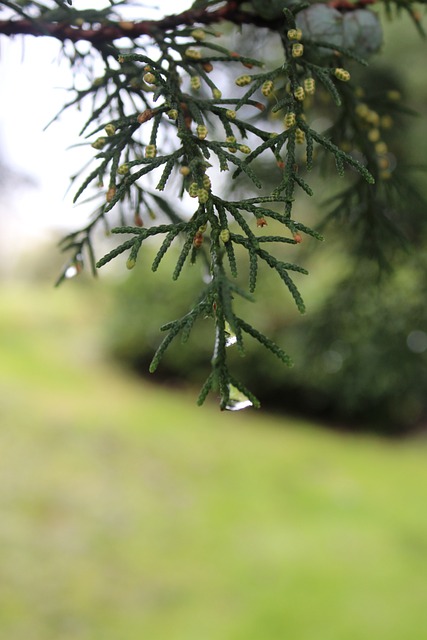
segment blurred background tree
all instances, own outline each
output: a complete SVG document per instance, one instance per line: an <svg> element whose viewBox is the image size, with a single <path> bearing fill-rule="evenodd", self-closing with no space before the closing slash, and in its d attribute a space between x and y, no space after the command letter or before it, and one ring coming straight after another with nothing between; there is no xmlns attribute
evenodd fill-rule
<svg viewBox="0 0 427 640"><path fill-rule="evenodd" d="M89 196L102 201L87 227L67 236L64 246L72 255L60 279L79 274L87 261L95 271L94 243L99 222L111 227L111 216L118 209L119 232L128 234L126 241L97 264L102 264L129 249L128 267L134 267L142 240L166 233L160 252L149 244L131 278L119 287L112 317L111 344L114 353L140 371L146 371L158 342L158 324L164 322L168 333L166 345L181 332L190 343L185 349L176 339L162 356L161 376L194 382L207 378L200 401L212 387L218 391L223 409L257 404L247 385L268 406L299 410L392 434L421 424L426 414L427 313L421 293L425 288L425 198L419 167L425 160L413 108L425 111L425 88L413 93L419 76L415 60L407 57L417 33L408 31L405 16L422 32L418 3L379 2L372 12L364 3L337 2L306 7L290 3L196 2L189 12L158 21L139 21L135 4L109 1L104 8L79 10L62 2L8 2L1 3L9 13L0 24L0 32L53 36L63 42L63 52L87 80L84 86L76 82L71 107L92 96L93 108L88 122L97 138L88 142L97 152L98 167L84 178L83 187L106 176L106 189ZM383 14L397 18L395 51L378 62L371 56L381 48ZM309 300L310 314L302 319L282 301L281 283L265 272L276 269L302 311L301 289ZM196 195L199 203L192 217L178 211L167 192ZM167 188L164 197L155 192L155 182L144 189L136 179L165 165L157 189ZM273 356L261 348L265 346L286 363L289 357L277 345L285 345L296 366L290 371L273 363ZM232 163L244 175L235 181L226 180L217 172ZM255 306L239 295L255 285L256 262L260 262ZM236 64L253 70L259 60L268 60L268 67L236 77ZM103 75L95 75L89 54L97 54L107 67ZM156 268L166 252L165 264L155 278L147 277L147 256ZM179 68L184 84L171 91L171 69ZM170 245L177 235L183 235L185 253L175 254ZM249 340L244 359L237 353L245 331L258 339ZM319 232L327 236L328 249L316 250L310 236L320 238ZM219 46L209 25L220 22L223 37ZM170 285L170 272L184 275L178 288ZM274 241L274 255L262 253L266 238ZM315 273L309 285L302 278L306 268ZM177 135L178 149L167 148L172 134ZM137 138L144 123L150 121L149 133ZM316 170L307 186L306 175L312 164ZM248 138L249 148L233 134ZM128 21L122 9L134 11ZM235 82L245 89L236 94ZM235 278L234 258L240 271ZM258 180L264 195L257 195ZM313 189L315 200L307 200Z"/></svg>

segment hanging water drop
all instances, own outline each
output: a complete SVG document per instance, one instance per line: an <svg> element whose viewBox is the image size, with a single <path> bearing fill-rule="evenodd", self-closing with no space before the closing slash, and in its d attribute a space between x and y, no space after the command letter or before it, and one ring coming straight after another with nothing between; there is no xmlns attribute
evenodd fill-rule
<svg viewBox="0 0 427 640"><path fill-rule="evenodd" d="M75 264L71 265L65 270L65 278L69 279L75 277L77 274L78 276L78 270Z"/></svg>
<svg viewBox="0 0 427 640"><path fill-rule="evenodd" d="M229 391L229 398L227 403L224 409L231 411L237 411L253 406L253 402L246 396L234 386L230 384L228 387Z"/></svg>
<svg viewBox="0 0 427 640"><path fill-rule="evenodd" d="M75 257L75 258L71 264L67 267L64 273L64 277L67 279L70 279L78 275L83 269L83 263L81 255L80 254Z"/></svg>
<svg viewBox="0 0 427 640"><path fill-rule="evenodd" d="M224 330L226 339L225 342L225 347L229 347L237 343L237 338L234 332L228 322L225 322L225 326Z"/></svg>

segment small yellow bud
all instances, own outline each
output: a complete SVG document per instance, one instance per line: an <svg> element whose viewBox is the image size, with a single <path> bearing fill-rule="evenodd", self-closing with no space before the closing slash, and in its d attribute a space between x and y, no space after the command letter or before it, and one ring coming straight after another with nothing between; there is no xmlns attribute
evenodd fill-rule
<svg viewBox="0 0 427 640"><path fill-rule="evenodd" d="M206 32L202 29L194 29L191 33L191 35L195 40L200 41L204 40L206 37Z"/></svg>
<svg viewBox="0 0 427 640"><path fill-rule="evenodd" d="M227 144L229 144L228 149L231 153L236 153L237 149L236 145L235 147L236 142L236 138L233 136L227 136L225 141L226 141Z"/></svg>
<svg viewBox="0 0 427 640"><path fill-rule="evenodd" d="M201 87L201 80L199 76L192 76L190 81L191 87L194 90L199 90Z"/></svg>
<svg viewBox="0 0 427 640"><path fill-rule="evenodd" d="M210 190L212 185L211 186L211 181L208 175L206 174L205 174L202 181L203 183L203 187L208 190Z"/></svg>
<svg viewBox="0 0 427 640"><path fill-rule="evenodd" d="M200 60L202 57L200 51L190 48L189 48L185 50L185 56L193 60Z"/></svg>
<svg viewBox="0 0 427 640"><path fill-rule="evenodd" d="M203 204L207 202L209 198L209 193L206 189L202 188L199 188L197 192L197 197L199 201L199 203Z"/></svg>
<svg viewBox="0 0 427 640"><path fill-rule="evenodd" d="M229 146L228 145L228 150L232 153L236 153L237 149L236 144L236 138L233 136L227 136L225 140L225 141Z"/></svg>
<svg viewBox="0 0 427 640"><path fill-rule="evenodd" d="M305 135L303 131L301 129L297 128L295 131L295 140L297 144L303 144L305 140Z"/></svg>
<svg viewBox="0 0 427 640"><path fill-rule="evenodd" d="M304 48L302 44L300 43L296 43L292 45L292 57L297 58L295 57L300 57L302 56L304 52Z"/></svg>
<svg viewBox="0 0 427 640"><path fill-rule="evenodd" d="M126 175L128 172L129 174L129 164L125 163L118 167L117 172L120 175Z"/></svg>
<svg viewBox="0 0 427 640"><path fill-rule="evenodd" d="M301 40L302 36L302 32L301 29L291 29L287 31L287 36L289 40Z"/></svg>
<svg viewBox="0 0 427 640"><path fill-rule="evenodd" d="M190 197L194 198L197 197L199 188L196 182L194 182L189 185L188 192L190 196Z"/></svg>
<svg viewBox="0 0 427 640"><path fill-rule="evenodd" d="M175 109L170 109L167 113L168 118L172 120L177 120L178 116L178 111Z"/></svg>
<svg viewBox="0 0 427 640"><path fill-rule="evenodd" d="M203 140L207 137L208 131L207 127L204 125L199 125L201 124L197 125L196 130L197 137L201 140Z"/></svg>
<svg viewBox="0 0 427 640"><path fill-rule="evenodd" d="M130 256L127 260L126 265L127 269L131 270L132 269L135 267L136 263L136 262L135 258L131 257Z"/></svg>
<svg viewBox="0 0 427 640"><path fill-rule="evenodd" d="M107 141L106 138L102 137L98 137L91 145L93 149L99 150L103 149Z"/></svg>
<svg viewBox="0 0 427 640"><path fill-rule="evenodd" d="M239 145L239 149L242 153L246 154L250 154L251 152L251 150L249 146L242 144Z"/></svg>
<svg viewBox="0 0 427 640"><path fill-rule="evenodd" d="M107 124L104 128L108 136L112 136L115 134L116 130L116 129L115 125L111 124Z"/></svg>
<svg viewBox="0 0 427 640"><path fill-rule="evenodd" d="M156 157L157 151L157 149L155 145L150 144L146 146L145 151L145 157L149 158L153 158Z"/></svg>
<svg viewBox="0 0 427 640"><path fill-rule="evenodd" d="M220 232L220 238L224 244L228 242L230 239L230 233L228 229L222 229Z"/></svg>
<svg viewBox="0 0 427 640"><path fill-rule="evenodd" d="M301 101L303 101L305 98L305 92L303 87L302 86L298 86L294 92L294 96L296 100Z"/></svg>
<svg viewBox="0 0 427 640"><path fill-rule="evenodd" d="M180 172L182 176L187 177L191 172L189 167L185 165L182 165L179 171Z"/></svg>
<svg viewBox="0 0 427 640"><path fill-rule="evenodd" d="M245 75L239 76L239 77L235 79L235 84L238 86L242 87L247 85L251 83L252 82L252 78L250 75L246 74Z"/></svg>
<svg viewBox="0 0 427 640"><path fill-rule="evenodd" d="M304 87L306 94L313 95L315 92L315 79L311 77L304 79Z"/></svg>
<svg viewBox="0 0 427 640"><path fill-rule="evenodd" d="M334 73L335 77L339 80L343 82L346 82L350 80L350 73L346 70L342 68L335 68Z"/></svg>
<svg viewBox="0 0 427 640"><path fill-rule="evenodd" d="M237 114L236 111L229 109L227 110L226 111L226 117L230 119L235 119Z"/></svg>
<svg viewBox="0 0 427 640"><path fill-rule="evenodd" d="M264 96L268 97L272 92L274 88L274 84L272 80L266 80L263 84L261 88L261 91Z"/></svg>
<svg viewBox="0 0 427 640"><path fill-rule="evenodd" d="M156 77L153 73L149 72L148 72L144 74L143 78L144 82L150 85L153 85L157 83L157 81Z"/></svg>
<svg viewBox="0 0 427 640"><path fill-rule="evenodd" d="M288 112L285 116L283 121L285 128L289 128L295 125L296 121L296 114L293 112Z"/></svg>
<svg viewBox="0 0 427 640"><path fill-rule="evenodd" d="M213 99L218 100L220 100L222 97L222 92L217 88L213 88L212 91L212 95Z"/></svg>

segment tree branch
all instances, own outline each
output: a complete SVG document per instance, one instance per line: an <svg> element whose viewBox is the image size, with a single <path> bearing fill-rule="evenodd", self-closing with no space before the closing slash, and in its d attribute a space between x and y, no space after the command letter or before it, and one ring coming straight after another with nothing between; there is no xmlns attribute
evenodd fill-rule
<svg viewBox="0 0 427 640"><path fill-rule="evenodd" d="M228 21L238 25L249 24L274 30L278 27L277 21L268 21L255 14L240 10L238 0L229 2L215 11L208 11L204 8L192 8L181 13L167 16L159 20L148 20L137 22L118 21L89 27L74 25L67 22L57 22L53 23L41 20L0 20L0 34L9 36L18 35L48 36L53 37L63 42L68 40L72 42L87 41L95 45L108 43L123 37L134 39L144 35L153 36L181 25L193 26L197 23L207 25L224 21Z"/></svg>

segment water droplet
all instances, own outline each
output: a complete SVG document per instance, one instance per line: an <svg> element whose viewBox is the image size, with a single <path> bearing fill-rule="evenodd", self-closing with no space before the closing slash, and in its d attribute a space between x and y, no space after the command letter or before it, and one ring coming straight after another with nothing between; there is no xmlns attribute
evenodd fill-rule
<svg viewBox="0 0 427 640"><path fill-rule="evenodd" d="M229 399L225 409L231 411L236 411L244 409L248 407L253 406L253 402L233 385L229 385Z"/></svg>
<svg viewBox="0 0 427 640"><path fill-rule="evenodd" d="M74 277L78 275L79 271L76 265L72 264L74 265L70 265L65 271L65 278L69 279Z"/></svg>
<svg viewBox="0 0 427 640"><path fill-rule="evenodd" d="M227 347L229 347L237 343L237 338L231 327L228 322L225 322L225 334L226 338L225 345Z"/></svg>
<svg viewBox="0 0 427 640"><path fill-rule="evenodd" d="M78 275L83 269L83 263L81 254L77 254L75 258L71 264L67 267L64 273L65 278L70 279Z"/></svg>

